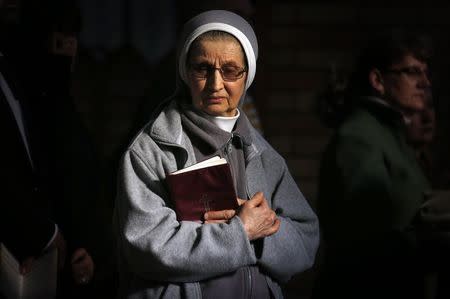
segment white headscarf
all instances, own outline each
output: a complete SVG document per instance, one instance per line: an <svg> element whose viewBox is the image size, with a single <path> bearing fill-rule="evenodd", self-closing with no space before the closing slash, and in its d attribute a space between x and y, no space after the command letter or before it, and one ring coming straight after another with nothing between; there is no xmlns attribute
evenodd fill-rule
<svg viewBox="0 0 450 299"><path fill-rule="evenodd" d="M258 55L258 46L256 36L250 24L237 14L223 10L211 10L200 14L191 19L184 25L177 54L178 62L178 74L187 85L188 79L186 65L187 54L192 43L197 37L206 32L215 30L227 32L235 37L240 43L244 51L246 57L248 69L245 90L249 88L254 79L256 71L256 62Z"/></svg>

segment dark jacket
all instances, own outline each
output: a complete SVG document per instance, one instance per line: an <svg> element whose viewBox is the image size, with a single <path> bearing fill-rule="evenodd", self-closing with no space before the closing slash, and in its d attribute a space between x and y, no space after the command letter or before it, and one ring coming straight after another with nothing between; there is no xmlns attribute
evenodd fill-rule
<svg viewBox="0 0 450 299"><path fill-rule="evenodd" d="M0 238L12 251L19 258L38 254L51 238L55 230L55 225L50 219L50 203L46 188L42 187L40 174L37 167L39 163L34 154L38 145L30 137L33 120L29 117L29 104L26 100L26 96L17 81L10 67L3 61L0 71L6 80L12 92L21 105L23 113L27 135L34 166L30 162L27 152L16 121L4 94L0 90L0 135L3 141L2 168L0 176L0 186L2 194L0 202ZM7 60L3 56L2 60Z"/></svg>
<svg viewBox="0 0 450 299"><path fill-rule="evenodd" d="M319 189L319 217L321 221L325 246L325 264L318 281L315 294L319 298L339 297L352 298L422 298L423 276L417 239L412 227L412 222L424 198L424 192L430 188L416 161L413 151L406 143L404 131L404 123L402 115L388 106L369 99L362 99L358 105L339 128L325 151L321 166Z"/></svg>

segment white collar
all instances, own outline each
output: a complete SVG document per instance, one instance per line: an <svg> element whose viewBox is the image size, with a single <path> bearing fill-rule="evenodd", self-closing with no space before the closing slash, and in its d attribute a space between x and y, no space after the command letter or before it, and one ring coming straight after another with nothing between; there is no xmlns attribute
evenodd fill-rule
<svg viewBox="0 0 450 299"><path fill-rule="evenodd" d="M236 115L231 117L219 116L213 116L206 114L207 118L209 119L221 129L223 130L231 133L233 129L236 122L240 115L240 112L238 108L237 111Z"/></svg>

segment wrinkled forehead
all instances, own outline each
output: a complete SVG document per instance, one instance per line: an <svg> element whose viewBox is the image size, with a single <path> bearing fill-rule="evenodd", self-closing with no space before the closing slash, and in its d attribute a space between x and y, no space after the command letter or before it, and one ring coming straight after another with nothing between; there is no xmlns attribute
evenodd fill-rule
<svg viewBox="0 0 450 299"><path fill-rule="evenodd" d="M225 32L215 31L211 31L204 33L195 39L188 50L187 59L188 63L194 58L200 55L203 56L208 56L212 53L219 52L219 56L222 56L225 60L228 56L243 63L247 66L247 59L241 44L234 36Z"/></svg>

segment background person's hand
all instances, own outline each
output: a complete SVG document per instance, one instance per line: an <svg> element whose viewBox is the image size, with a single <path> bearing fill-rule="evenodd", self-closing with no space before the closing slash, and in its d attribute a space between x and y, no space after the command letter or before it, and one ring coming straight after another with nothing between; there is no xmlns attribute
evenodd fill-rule
<svg viewBox="0 0 450 299"><path fill-rule="evenodd" d="M265 198L262 192L257 192L252 198L241 205L241 208L238 214L244 226L246 232L250 240L253 240L266 237L271 235L277 232L280 226L280 221L277 217L274 211L269 207Z"/></svg>
<svg viewBox="0 0 450 299"><path fill-rule="evenodd" d="M71 258L71 265L72 275L74 280L76 284L85 284L91 281L94 274L94 263L91 257L84 247L76 249Z"/></svg>

